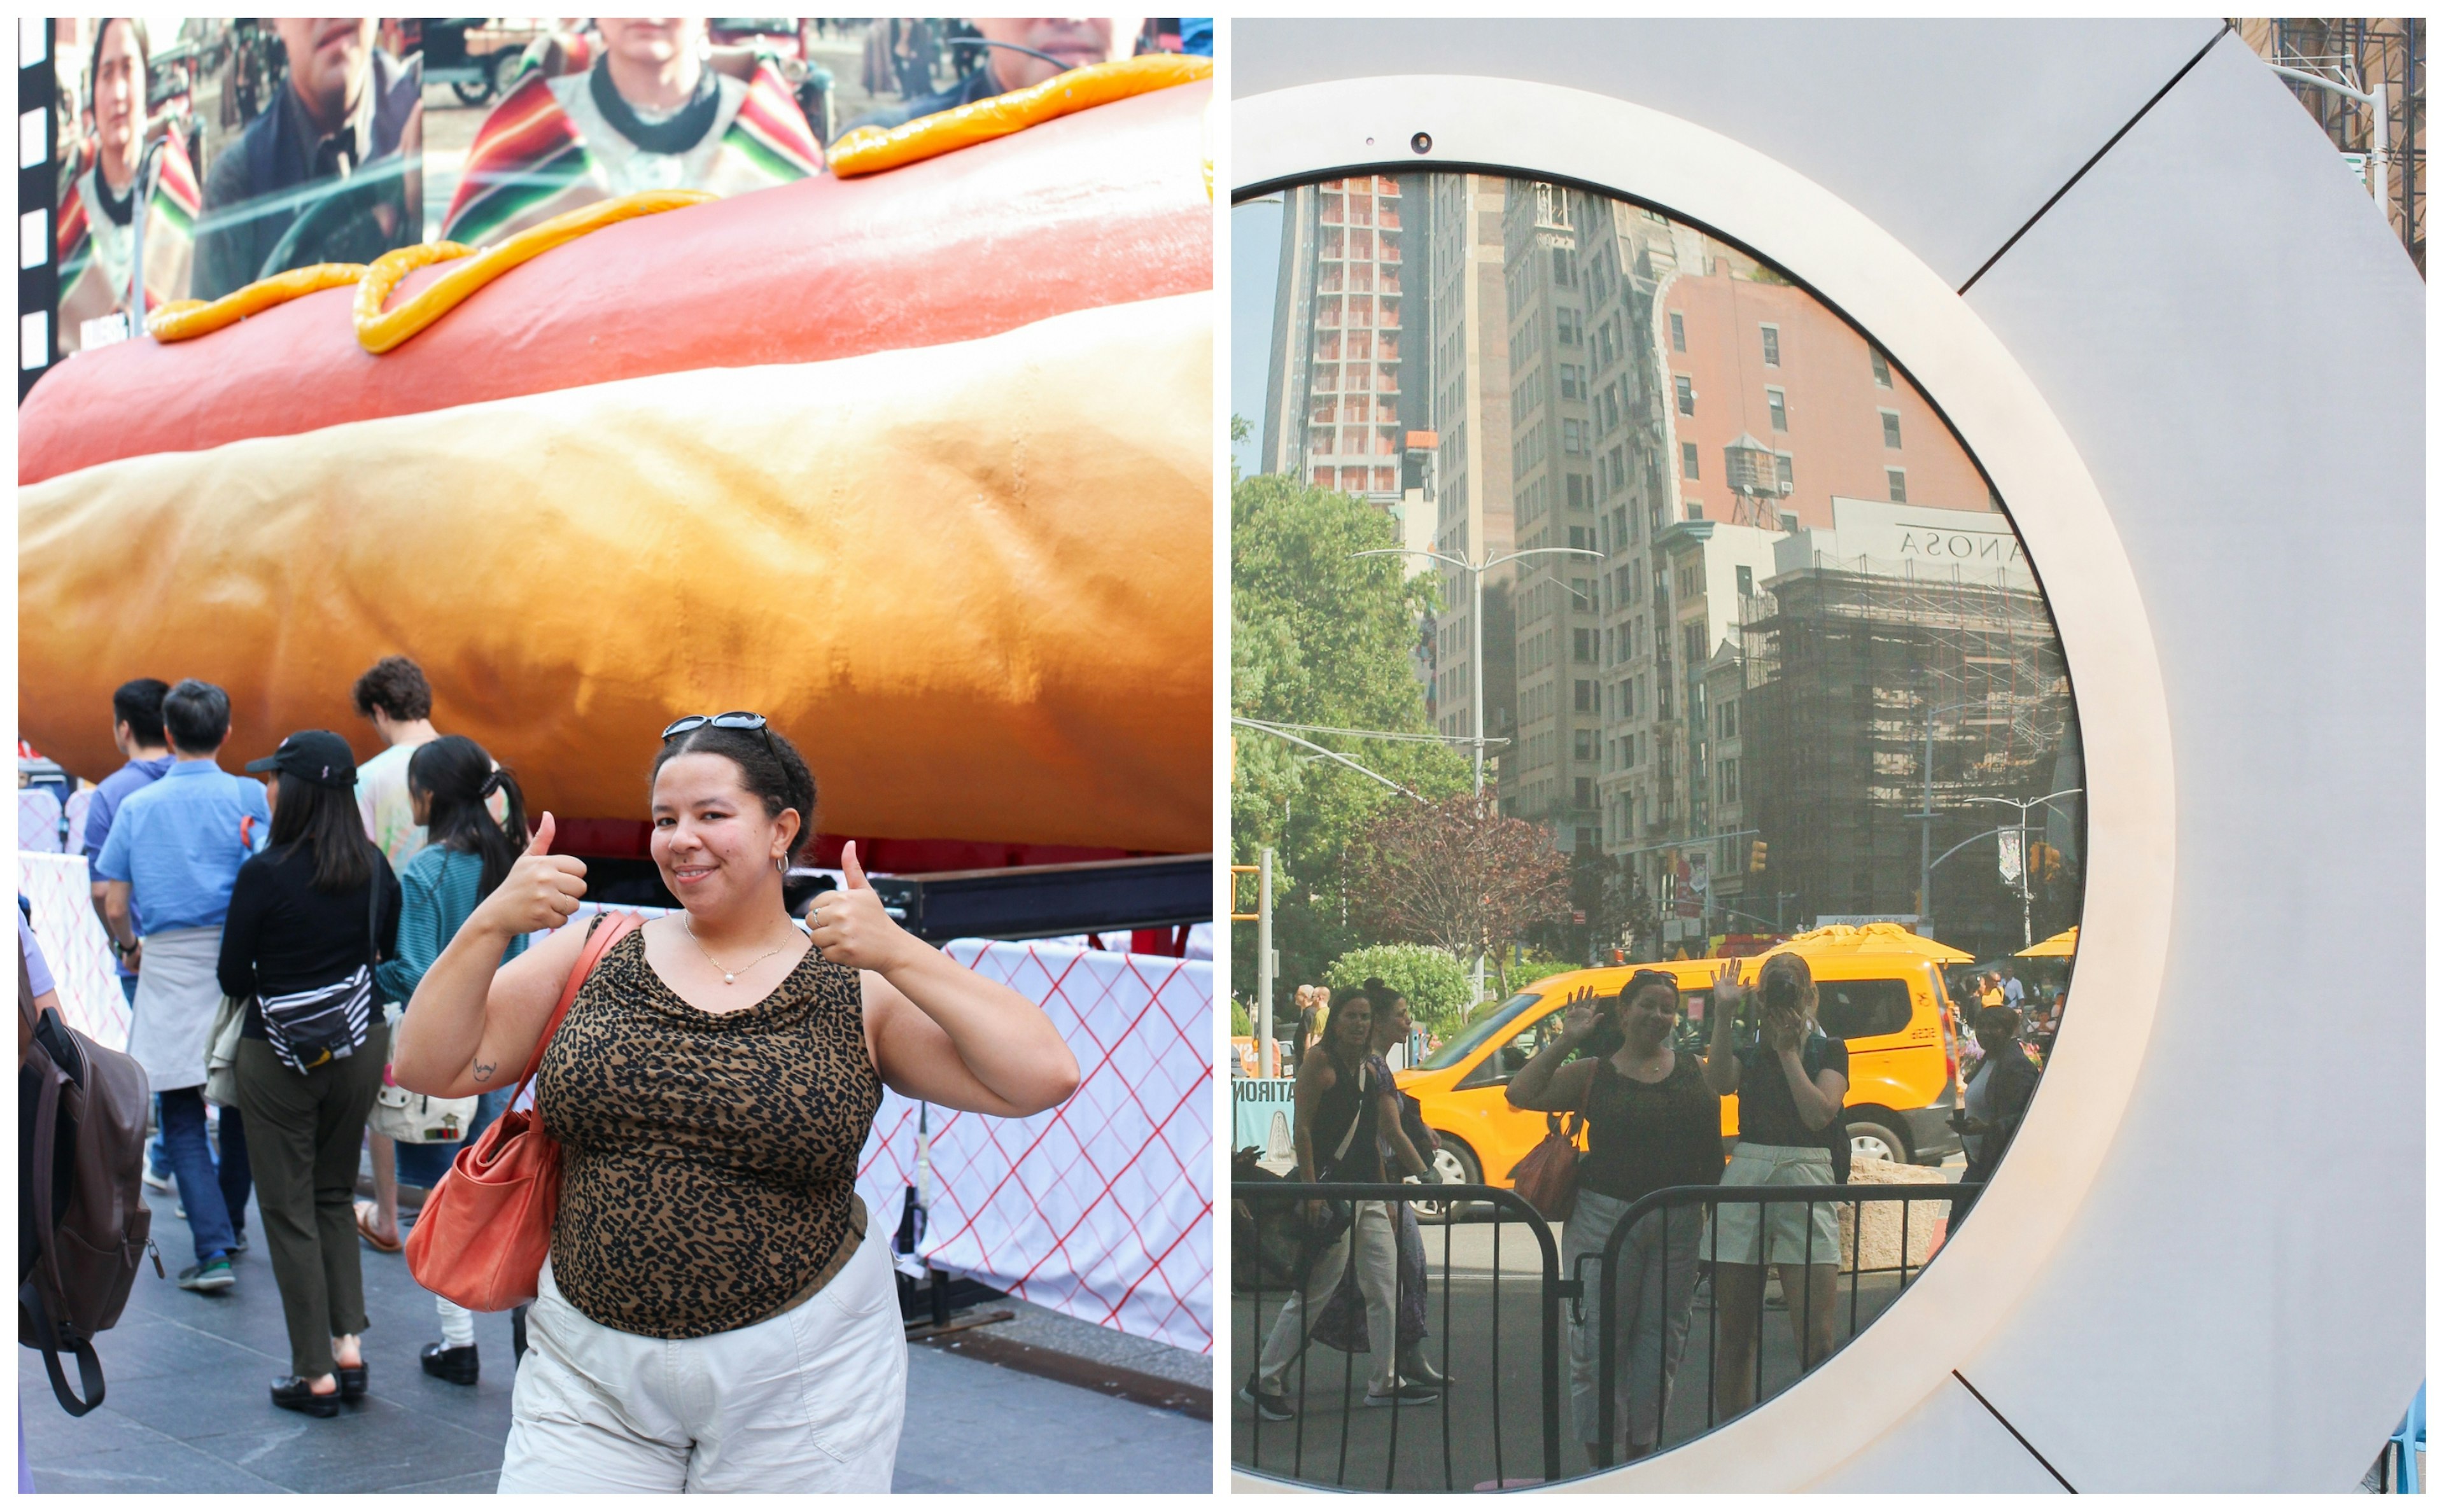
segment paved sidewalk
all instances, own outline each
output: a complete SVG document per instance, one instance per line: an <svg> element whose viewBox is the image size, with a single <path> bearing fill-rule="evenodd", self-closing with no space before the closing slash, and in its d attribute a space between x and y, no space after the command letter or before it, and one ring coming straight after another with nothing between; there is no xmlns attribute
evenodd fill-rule
<svg viewBox="0 0 2444 1512"><path fill-rule="evenodd" d="M439 1337L432 1300L409 1277L402 1257L364 1249L371 1393L336 1420L313 1420L271 1407L268 1383L287 1371L286 1338L268 1262L257 1236L255 1249L238 1261L238 1285L216 1298L188 1294L143 1267L120 1322L99 1342L108 1386L103 1407L78 1420L58 1408L37 1352L19 1350L19 1401L35 1484L45 1492L493 1491L509 1423L512 1381L508 1315L476 1318L483 1378L472 1390L438 1381L419 1371L417 1349ZM910 1406L894 1484L897 1491L1040 1492L1211 1490L1212 1424L920 1344L911 1347ZM1114 1337L1108 1348L1149 1374L1211 1380L1204 1357ZM170 1196L148 1192L163 1263L172 1275L193 1262L192 1242ZM1071 1339L1085 1324L1006 1301L1021 1318L973 1334L1013 1328L1030 1340Z"/></svg>

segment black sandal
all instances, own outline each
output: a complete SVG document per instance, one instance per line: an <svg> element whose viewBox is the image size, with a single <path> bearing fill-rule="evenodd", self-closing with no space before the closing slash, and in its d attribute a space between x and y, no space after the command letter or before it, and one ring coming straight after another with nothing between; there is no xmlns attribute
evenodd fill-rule
<svg viewBox="0 0 2444 1512"><path fill-rule="evenodd" d="M338 1392L315 1393L306 1378L292 1375L277 1378L271 1383L270 1393L273 1404L278 1408L302 1412L317 1418L333 1418L339 1414L340 1396Z"/></svg>
<svg viewBox="0 0 2444 1512"><path fill-rule="evenodd" d="M338 1396L341 1401L353 1404L362 1399L368 1392L368 1365L361 1362L355 1366L337 1366L336 1373L339 1384Z"/></svg>

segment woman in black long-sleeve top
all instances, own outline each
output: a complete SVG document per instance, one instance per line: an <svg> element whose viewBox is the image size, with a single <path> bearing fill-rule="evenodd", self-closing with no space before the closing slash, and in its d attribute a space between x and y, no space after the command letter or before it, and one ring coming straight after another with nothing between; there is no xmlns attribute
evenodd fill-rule
<svg viewBox="0 0 2444 1512"><path fill-rule="evenodd" d="M372 968L395 946L402 894L386 859L367 838L354 799L355 765L345 742L329 731L308 730L290 735L273 756L248 765L250 772L276 771L268 845L240 868L233 886L217 969L224 992L249 1001L235 1072L265 1233L289 1337L293 1373L270 1386L274 1405L324 1418L364 1394L368 1379L359 1338L366 1324L354 1196L362 1132L388 1058L388 1029L375 1008Z"/></svg>

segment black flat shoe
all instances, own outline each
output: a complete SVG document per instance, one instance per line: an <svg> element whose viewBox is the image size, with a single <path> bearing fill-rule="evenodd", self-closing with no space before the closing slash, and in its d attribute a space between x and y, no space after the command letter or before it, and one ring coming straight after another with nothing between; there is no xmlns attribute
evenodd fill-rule
<svg viewBox="0 0 2444 1512"><path fill-rule="evenodd" d="M363 1363L354 1366L340 1366L335 1370L339 1384L338 1396L343 1403L354 1403L362 1399L368 1389L368 1366Z"/></svg>
<svg viewBox="0 0 2444 1512"><path fill-rule="evenodd" d="M472 1386L477 1383L479 1373L478 1351L475 1345L453 1347L437 1342L425 1345L419 1353L422 1368L426 1374L458 1384Z"/></svg>
<svg viewBox="0 0 2444 1512"><path fill-rule="evenodd" d="M276 1407L320 1418L331 1418L339 1415L340 1396L339 1392L314 1393L306 1378L287 1375L274 1380L270 1388L271 1400Z"/></svg>

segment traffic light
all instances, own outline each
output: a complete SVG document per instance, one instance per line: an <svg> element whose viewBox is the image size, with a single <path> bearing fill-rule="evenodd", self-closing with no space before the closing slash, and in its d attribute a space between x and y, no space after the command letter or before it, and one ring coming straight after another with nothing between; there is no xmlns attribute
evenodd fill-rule
<svg viewBox="0 0 2444 1512"><path fill-rule="evenodd" d="M2063 858L2060 851L2042 841L2030 846L2029 860L2030 875L2038 881L2049 883L2059 880L2063 872Z"/></svg>
<svg viewBox="0 0 2444 1512"><path fill-rule="evenodd" d="M1767 870L1768 858L1768 843L1760 838L1751 841L1748 870L1751 874L1762 874Z"/></svg>

